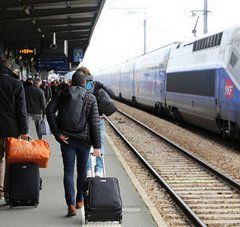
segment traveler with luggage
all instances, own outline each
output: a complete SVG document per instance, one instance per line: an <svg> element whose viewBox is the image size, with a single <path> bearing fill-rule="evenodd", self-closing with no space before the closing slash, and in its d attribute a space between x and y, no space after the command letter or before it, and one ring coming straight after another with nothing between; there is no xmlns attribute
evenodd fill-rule
<svg viewBox="0 0 240 227"><path fill-rule="evenodd" d="M5 199L8 199L8 169L4 170L6 166L4 160L5 146L5 141L7 137L13 137L18 138L20 135L22 139L26 139L29 137L28 135L27 116L26 103L24 89L21 81L17 79L17 77L10 68L11 64L10 60L0 60L0 122L0 196L1 200L5 195ZM5 177L3 176L5 171Z"/></svg>
<svg viewBox="0 0 240 227"><path fill-rule="evenodd" d="M46 101L44 91L41 89L40 88L42 82L40 78L34 78L33 85L34 86L29 86L25 88L26 97L27 109L28 116L28 120L33 119L35 124L38 137L38 139L42 139L42 134L40 124L46 113Z"/></svg>
<svg viewBox="0 0 240 227"><path fill-rule="evenodd" d="M106 96L105 92L106 93L110 96L109 99L114 96L114 92L108 87L98 81L93 81L93 78L90 72L87 68L82 66L76 71L82 72L88 75L87 80L86 87L87 91L93 94L96 98L98 104L98 108L100 117L100 124L101 144L101 153L104 154L104 143L105 131L105 127L104 116L103 118L104 111L102 107L101 109L101 99L103 98L101 94L104 93ZM96 164L94 168L94 172L95 176L103 177L103 160L101 156L97 157L96 158ZM87 164L87 175L90 176L92 175L92 160L90 156L89 156ZM116 110L115 105L113 108L113 112ZM107 106L110 107L110 105Z"/></svg>
<svg viewBox="0 0 240 227"><path fill-rule="evenodd" d="M92 94L88 93L85 88L87 74L77 71L72 75L72 84L56 94L52 99L47 108L47 118L52 132L58 142L60 143L61 147L64 169L64 181L65 197L68 208L68 216L72 216L76 215L76 209L83 207L83 185L86 178L86 166L91 144L94 149L93 154L96 156L100 156L101 141L100 137L99 116L96 99ZM74 179L74 173L75 159L77 159L77 192L75 196ZM55 112L58 112L56 117Z"/></svg>

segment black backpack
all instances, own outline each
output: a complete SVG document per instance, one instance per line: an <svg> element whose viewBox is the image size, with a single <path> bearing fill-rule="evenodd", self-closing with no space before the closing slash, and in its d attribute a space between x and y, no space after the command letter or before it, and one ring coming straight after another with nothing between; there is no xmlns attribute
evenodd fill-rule
<svg viewBox="0 0 240 227"><path fill-rule="evenodd" d="M66 97L64 97L64 102L61 120L61 128L68 131L81 133L80 132L84 131L86 120L86 99L85 101L86 93L86 89L83 88L79 86L71 86L68 93Z"/></svg>
<svg viewBox="0 0 240 227"><path fill-rule="evenodd" d="M113 101L106 91L105 90L101 88L100 90L99 88L98 95L96 95L97 101L99 112L107 116L109 116L114 113L117 109Z"/></svg>

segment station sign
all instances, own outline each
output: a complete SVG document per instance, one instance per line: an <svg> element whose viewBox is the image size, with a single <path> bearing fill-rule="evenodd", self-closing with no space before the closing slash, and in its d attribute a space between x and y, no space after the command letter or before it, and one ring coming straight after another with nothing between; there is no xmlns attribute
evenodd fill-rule
<svg viewBox="0 0 240 227"><path fill-rule="evenodd" d="M83 49L79 48L78 49L74 49L73 52L73 62L78 63L82 61L83 57Z"/></svg>
<svg viewBox="0 0 240 227"><path fill-rule="evenodd" d="M33 55L34 53L34 49L24 48L23 49L19 49L18 53L19 51L19 54L28 55Z"/></svg>

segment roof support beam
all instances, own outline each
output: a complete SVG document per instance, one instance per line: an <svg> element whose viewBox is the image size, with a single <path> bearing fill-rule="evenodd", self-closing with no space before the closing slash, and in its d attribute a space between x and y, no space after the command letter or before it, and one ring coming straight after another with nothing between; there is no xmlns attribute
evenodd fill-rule
<svg viewBox="0 0 240 227"><path fill-rule="evenodd" d="M12 7L26 5L38 5L52 3L66 2L66 0L33 0L35 1L31 0L23 0L19 1L13 0L1 0L0 7ZM70 4L72 2L79 2L79 0L69 0ZM88 1L88 4L92 2L90 1ZM83 1L82 1L83 3L85 2Z"/></svg>
<svg viewBox="0 0 240 227"><path fill-rule="evenodd" d="M9 11L5 11L0 14L0 22L10 21L21 20L25 20L31 18L38 18L51 16L55 16L71 14L88 13L93 13L97 12L98 8L97 6L92 6L94 7L82 7L70 8L72 7L53 9L47 9L35 10L31 13L28 15L27 15L21 10Z"/></svg>
<svg viewBox="0 0 240 227"><path fill-rule="evenodd" d="M27 37L29 35L34 34L38 34L40 33L46 35L46 34L56 32L56 33L72 31L78 31L85 30L82 32L86 32L87 29L90 33L91 26L89 25L85 26L63 26L59 27L39 28L36 27L34 30L30 29L22 29L20 30L4 29L2 32L0 28L0 32L2 37L6 37L18 35L23 35Z"/></svg>

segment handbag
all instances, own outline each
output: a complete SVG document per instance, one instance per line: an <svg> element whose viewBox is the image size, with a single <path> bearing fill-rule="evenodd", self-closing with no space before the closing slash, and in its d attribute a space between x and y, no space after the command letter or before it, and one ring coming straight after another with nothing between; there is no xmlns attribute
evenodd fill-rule
<svg viewBox="0 0 240 227"><path fill-rule="evenodd" d="M50 155L50 148L48 142L44 140L25 140L11 137L6 139L6 144L7 160L7 164L10 165L14 163L29 162L33 162L37 164L41 168L46 168L48 165L48 163Z"/></svg>
<svg viewBox="0 0 240 227"><path fill-rule="evenodd" d="M97 98L97 101L99 112L107 116L109 116L113 114L117 109L117 108L114 103L110 96L108 94L104 89L99 89Z"/></svg>
<svg viewBox="0 0 240 227"><path fill-rule="evenodd" d="M51 132L48 122L46 118L43 118L40 123L40 130L42 135L50 135L51 133Z"/></svg>

